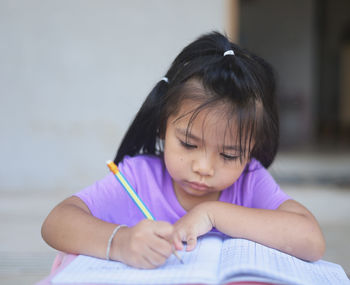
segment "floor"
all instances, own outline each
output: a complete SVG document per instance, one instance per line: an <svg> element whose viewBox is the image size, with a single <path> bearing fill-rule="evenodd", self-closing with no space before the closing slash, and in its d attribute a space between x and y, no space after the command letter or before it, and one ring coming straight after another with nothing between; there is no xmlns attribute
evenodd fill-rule
<svg viewBox="0 0 350 285"><path fill-rule="evenodd" d="M350 185L349 181L350 175L350 153L328 154L292 153L281 153L271 169L271 172L287 193L310 209L319 221L326 238L327 250L323 259L340 264L350 276ZM68 193L19 192L11 193L0 188L0 270L1 284L13 285L24 284L34 284L48 274L56 252L42 241L40 233L41 224L48 213L56 204L68 195Z"/></svg>

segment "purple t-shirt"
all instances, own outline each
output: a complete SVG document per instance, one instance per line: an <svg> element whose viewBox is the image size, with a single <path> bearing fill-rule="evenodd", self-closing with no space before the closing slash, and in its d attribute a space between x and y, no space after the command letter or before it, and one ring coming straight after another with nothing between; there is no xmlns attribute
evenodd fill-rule
<svg viewBox="0 0 350 285"><path fill-rule="evenodd" d="M166 169L162 158L156 156L144 155L132 157L126 156L118 166L121 172L133 187L141 199L146 205L157 221L158 220L166 221L173 223L186 214L186 212L176 198L172 182L171 177ZM108 222L132 226L136 224L145 217L134 203L114 175L110 173L103 179L84 189L75 195L84 201L90 210L93 216ZM219 200L225 202L252 208L271 209L276 209L282 203L290 198L279 187L267 170L257 161L257 160L253 159L247 165L245 170L234 184L222 191Z"/></svg>

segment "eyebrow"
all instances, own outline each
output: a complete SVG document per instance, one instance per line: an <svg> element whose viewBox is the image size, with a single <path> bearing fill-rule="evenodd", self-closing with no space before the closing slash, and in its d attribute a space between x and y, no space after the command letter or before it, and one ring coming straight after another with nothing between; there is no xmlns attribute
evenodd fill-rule
<svg viewBox="0 0 350 285"><path fill-rule="evenodd" d="M185 129L177 128L176 127L175 132L178 133L183 136L187 138L193 139L193 140L197 141L201 141L201 139L189 132Z"/></svg>
<svg viewBox="0 0 350 285"><path fill-rule="evenodd" d="M189 132L185 129L177 128L175 128L175 132L187 138L189 138L197 142L201 141L202 139L196 136ZM225 146L224 144L223 149L224 150L229 150L240 151L244 151L238 146L231 145Z"/></svg>

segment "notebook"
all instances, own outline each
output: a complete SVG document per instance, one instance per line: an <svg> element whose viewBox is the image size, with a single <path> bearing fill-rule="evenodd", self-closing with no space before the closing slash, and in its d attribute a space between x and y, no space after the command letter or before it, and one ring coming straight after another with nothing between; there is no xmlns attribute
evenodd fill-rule
<svg viewBox="0 0 350 285"><path fill-rule="evenodd" d="M75 283L130 284L189 284L193 283L212 284L219 284L238 281L249 281L266 282L280 284L310 284L321 285L338 284L336 285L350 284L350 282L341 266L334 263L321 260L316 262L306 262L292 256L251 241L243 239L232 238L218 234L211 233L199 238L196 249L191 252L178 252L185 264L181 264L172 254L163 266L155 269L136 269L119 262L104 260L82 255L73 260L70 264L54 277L51 282L56 284L63 283Z"/></svg>

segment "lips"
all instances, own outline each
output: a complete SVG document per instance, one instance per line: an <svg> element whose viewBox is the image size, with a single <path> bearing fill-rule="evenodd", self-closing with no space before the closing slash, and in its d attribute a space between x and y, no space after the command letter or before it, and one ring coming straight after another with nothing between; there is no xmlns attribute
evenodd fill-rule
<svg viewBox="0 0 350 285"><path fill-rule="evenodd" d="M187 182L188 186L189 186L193 189L198 190L206 190L210 187L207 185L202 183L194 182Z"/></svg>

